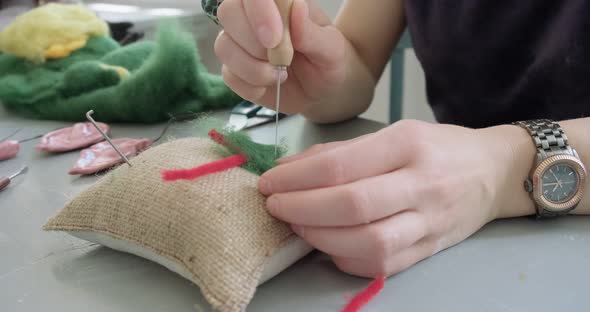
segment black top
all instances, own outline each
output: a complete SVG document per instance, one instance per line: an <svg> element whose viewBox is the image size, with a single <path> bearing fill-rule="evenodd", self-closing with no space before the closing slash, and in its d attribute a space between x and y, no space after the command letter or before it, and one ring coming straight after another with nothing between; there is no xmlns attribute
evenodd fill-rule
<svg viewBox="0 0 590 312"><path fill-rule="evenodd" d="M427 86L428 99L439 122L478 128L525 119L546 118L560 120L590 116L590 1L578 0L557 1L553 0L413 0L405 1L407 21L415 52L424 69Z"/></svg>

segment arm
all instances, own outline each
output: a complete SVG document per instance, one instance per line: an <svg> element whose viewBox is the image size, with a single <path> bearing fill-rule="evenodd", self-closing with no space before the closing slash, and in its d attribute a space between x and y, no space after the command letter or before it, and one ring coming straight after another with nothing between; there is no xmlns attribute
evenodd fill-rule
<svg viewBox="0 0 590 312"><path fill-rule="evenodd" d="M507 143L511 148L514 161L512 161L511 170L514 174L507 179L504 184L505 185L504 194L510 194L506 197L506 201L498 204L499 208L497 218L505 218L516 217L535 214L534 204L528 193L524 189L522 183L529 176L529 171L533 168L536 151L530 136L524 130L514 126L499 126L488 129L494 131L496 136L507 138ZM581 118L577 119L567 120L559 122L568 138L570 144L578 153L582 161L588 169L590 166L590 141L584 139L590 131L590 118ZM578 206L573 212L573 214L584 215L590 214L590 190L587 182L583 199Z"/></svg>
<svg viewBox="0 0 590 312"><path fill-rule="evenodd" d="M376 5L372 2L359 1L355 0L347 0L344 4L335 22L336 25L350 42L357 52L359 57L368 68L375 79L378 80L391 56L392 51L397 44L406 26L405 21L403 1L399 0L381 1ZM364 23L359 23L359 21L367 21Z"/></svg>
<svg viewBox="0 0 590 312"><path fill-rule="evenodd" d="M302 114L309 119L316 122L332 122L339 121L360 115L367 109L373 99L375 86L382 74L385 67L390 59L393 50L397 44L405 28L403 0L379 1L378 5L370 1L346 0L335 21L335 25L347 40L346 73L344 81L334 92L327 96L317 105L312 105Z"/></svg>

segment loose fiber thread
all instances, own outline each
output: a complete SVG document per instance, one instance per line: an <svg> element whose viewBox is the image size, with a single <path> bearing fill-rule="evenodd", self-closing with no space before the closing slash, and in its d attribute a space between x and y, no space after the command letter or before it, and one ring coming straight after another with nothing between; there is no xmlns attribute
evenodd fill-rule
<svg viewBox="0 0 590 312"><path fill-rule="evenodd" d="M223 149L219 154L233 154L233 156L225 158L221 160L190 169L174 170L162 171L163 181L190 180L195 179L204 175L215 173L236 167L241 167L255 174L260 175L276 165L275 159L280 155L273 154L274 146L260 144L253 142L247 134L239 132L234 132L222 133L212 128L208 133L209 138ZM281 154L285 154L282 149Z"/></svg>
<svg viewBox="0 0 590 312"><path fill-rule="evenodd" d="M347 305L341 312L358 312L364 306L369 302L383 289L384 285L384 278L378 278L371 282L368 287L353 297Z"/></svg>
<svg viewBox="0 0 590 312"><path fill-rule="evenodd" d="M190 169L170 170L166 170L162 171L162 180L169 182L181 180L193 180L203 176L227 170L243 165L248 161L247 157L241 154L238 154L231 156L215 161ZM225 138L224 135L213 129L209 133L210 138L222 146Z"/></svg>
<svg viewBox="0 0 590 312"><path fill-rule="evenodd" d="M168 182L180 180L193 180L206 175L215 173L223 171L240 166L247 162L247 158L243 155L238 154L228 157L190 169L172 170L166 170L162 172L162 176L163 180Z"/></svg>
<svg viewBox="0 0 590 312"><path fill-rule="evenodd" d="M211 139L217 143L224 146L227 144L224 142L225 138L224 135L220 133L214 129L211 129L208 134Z"/></svg>

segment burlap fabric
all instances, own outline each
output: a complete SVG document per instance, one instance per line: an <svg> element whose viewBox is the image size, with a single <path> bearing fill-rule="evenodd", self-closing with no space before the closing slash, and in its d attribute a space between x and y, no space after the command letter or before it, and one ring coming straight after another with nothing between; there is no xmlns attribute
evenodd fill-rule
<svg viewBox="0 0 590 312"><path fill-rule="evenodd" d="M214 149L215 145L206 139L179 139L148 150L131 161L132 167L123 165L111 172L67 204L65 208L45 225L44 229L50 231L88 231L105 234L111 237L144 247L184 267L192 276L191 280L199 286L205 298L218 311L243 311L251 300L257 287L265 262L294 235L288 226L271 217L264 209L265 200L256 187L258 176L239 168L203 177L193 181L163 182L160 174L161 170L191 168L220 158Z"/></svg>

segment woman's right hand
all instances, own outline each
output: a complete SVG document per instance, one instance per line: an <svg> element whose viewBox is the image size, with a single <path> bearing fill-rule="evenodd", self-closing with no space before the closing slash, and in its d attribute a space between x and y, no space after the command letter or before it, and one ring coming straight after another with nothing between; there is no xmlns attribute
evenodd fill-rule
<svg viewBox="0 0 590 312"><path fill-rule="evenodd" d="M277 46L282 39L283 29L282 21L274 0L224 0L218 9L217 16L224 29L215 41L215 53L223 64L222 71L225 83L235 92L243 98L261 105L273 108L275 104L277 71L268 61L267 50ZM292 11L290 28L295 55L292 64L282 78L283 82L281 89L281 111L287 113L303 113L342 88L347 74L346 70L349 56L354 54L352 46L338 29L332 23L322 10L312 3L305 0L294 0Z"/></svg>

